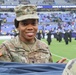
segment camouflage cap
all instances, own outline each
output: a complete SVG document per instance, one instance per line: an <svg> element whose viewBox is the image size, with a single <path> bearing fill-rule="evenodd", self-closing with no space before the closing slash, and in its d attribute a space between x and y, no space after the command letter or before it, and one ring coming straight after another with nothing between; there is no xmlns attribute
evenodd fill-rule
<svg viewBox="0 0 76 75"><path fill-rule="evenodd" d="M39 19L38 15L37 14L37 6L28 4L29 5L19 5L14 8L14 10L16 14L16 19L19 21L27 19Z"/></svg>

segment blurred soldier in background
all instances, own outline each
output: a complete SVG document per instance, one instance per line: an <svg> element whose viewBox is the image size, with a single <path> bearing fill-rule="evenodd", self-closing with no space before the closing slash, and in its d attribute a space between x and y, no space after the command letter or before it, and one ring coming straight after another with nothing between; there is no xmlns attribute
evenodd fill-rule
<svg viewBox="0 0 76 75"><path fill-rule="evenodd" d="M45 36L45 31L43 29L42 33L42 37L44 40Z"/></svg>
<svg viewBox="0 0 76 75"><path fill-rule="evenodd" d="M37 37L40 41L41 39L41 33L40 29L37 33Z"/></svg>
<svg viewBox="0 0 76 75"><path fill-rule="evenodd" d="M68 41L71 42L72 40L72 31L70 30L68 30Z"/></svg>
<svg viewBox="0 0 76 75"><path fill-rule="evenodd" d="M48 45L50 45L52 40L51 39L51 31L48 31L47 35L47 39Z"/></svg>
<svg viewBox="0 0 76 75"><path fill-rule="evenodd" d="M68 45L68 31L65 31L64 36L65 44Z"/></svg>

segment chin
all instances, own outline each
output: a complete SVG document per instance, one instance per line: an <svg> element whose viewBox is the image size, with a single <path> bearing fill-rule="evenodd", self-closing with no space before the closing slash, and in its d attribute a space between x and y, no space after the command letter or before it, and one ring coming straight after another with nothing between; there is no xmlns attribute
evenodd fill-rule
<svg viewBox="0 0 76 75"><path fill-rule="evenodd" d="M35 38L33 37L28 37L27 40L31 40Z"/></svg>

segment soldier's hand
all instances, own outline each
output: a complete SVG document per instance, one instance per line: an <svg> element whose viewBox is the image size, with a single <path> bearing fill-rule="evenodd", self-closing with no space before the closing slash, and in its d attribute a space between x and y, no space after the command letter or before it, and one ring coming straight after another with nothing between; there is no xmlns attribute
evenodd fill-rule
<svg viewBox="0 0 76 75"><path fill-rule="evenodd" d="M55 63L65 63L66 59L67 58L64 58L59 60Z"/></svg>

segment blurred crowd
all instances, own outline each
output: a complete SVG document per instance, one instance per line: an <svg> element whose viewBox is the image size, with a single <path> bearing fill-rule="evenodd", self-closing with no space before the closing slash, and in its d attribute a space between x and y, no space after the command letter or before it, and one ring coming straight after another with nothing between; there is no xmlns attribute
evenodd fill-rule
<svg viewBox="0 0 76 75"><path fill-rule="evenodd" d="M38 11L39 19L38 31L37 35L38 39L41 39L43 34L43 38L46 38L49 32L52 32L50 34L54 36L59 42L61 41L64 36L65 40L65 43L68 44L68 40L67 42L68 37L71 37L69 38L71 43L71 39L73 36L76 40L76 13L66 12L44 12L46 13L42 12L41 13L39 12ZM16 35L16 32L18 35L18 33L14 25L14 21L15 15L14 13L0 13L1 24L0 31L0 35L8 35L13 36L11 35ZM50 45L51 40L52 41L50 38L50 42L48 44ZM49 36L48 37L49 39Z"/></svg>

